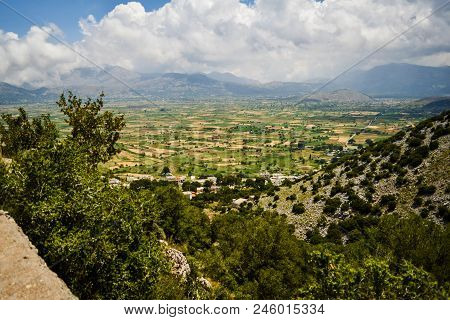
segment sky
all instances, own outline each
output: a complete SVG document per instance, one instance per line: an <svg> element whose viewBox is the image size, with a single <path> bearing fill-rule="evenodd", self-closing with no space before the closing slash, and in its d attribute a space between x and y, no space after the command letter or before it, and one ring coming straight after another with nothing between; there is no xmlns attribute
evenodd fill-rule
<svg viewBox="0 0 450 320"><path fill-rule="evenodd" d="M82 34L78 24L79 20L86 17L91 14L95 17L102 17L112 10L118 5L127 2L116 0L99 0L95 1L89 0L72 0L68 1L54 0L41 0L37 1L23 0L3 0L8 4L24 15L30 18L37 23L42 26L52 23L56 24L60 29L64 31L65 40L70 41L81 40ZM26 34L31 25L27 20L9 10L0 3L0 29L14 32L22 36ZM166 0L147 0L140 2L148 12L149 11L158 9L170 1Z"/></svg>
<svg viewBox="0 0 450 320"><path fill-rule="evenodd" d="M150 0L137 2L72 0L68 1L44 0L37 1L15 0L0 0L0 80L18 85L26 83L38 86L55 86L63 76L80 67L93 67L82 56L102 66L115 65L134 71L144 73L167 72L228 72L262 81L301 81L330 78L339 73L448 1L444 0L295 0ZM434 66L450 66L450 5L447 6L365 62L361 67L368 68L385 63L400 62ZM3 2L37 23L38 27L32 25L25 19L4 6ZM48 33L66 42L72 50L50 37Z"/></svg>

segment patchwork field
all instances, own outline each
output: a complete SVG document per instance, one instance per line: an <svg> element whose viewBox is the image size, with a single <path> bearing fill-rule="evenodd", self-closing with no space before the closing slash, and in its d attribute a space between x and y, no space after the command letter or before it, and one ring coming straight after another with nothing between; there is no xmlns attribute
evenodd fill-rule
<svg viewBox="0 0 450 320"><path fill-rule="evenodd" d="M168 166L173 174L196 175L227 173L240 173L251 176L264 172L275 173L295 174L317 169L332 158L340 150L348 150L356 148L358 144L365 144L369 140L375 141L393 134L401 128L418 121L420 117L415 114L407 101L390 105L379 103L372 106L360 106L352 104L335 106L307 105L298 105L288 102L276 102L269 100L213 100L209 101L160 101L153 104L141 102L109 102L107 108L125 115L127 125L120 140L122 152L105 165L118 173L126 173L159 174L164 166ZM66 127L56 105L29 105L25 107L31 114L49 113L64 131ZM14 112L15 105L2 108L4 112Z"/></svg>

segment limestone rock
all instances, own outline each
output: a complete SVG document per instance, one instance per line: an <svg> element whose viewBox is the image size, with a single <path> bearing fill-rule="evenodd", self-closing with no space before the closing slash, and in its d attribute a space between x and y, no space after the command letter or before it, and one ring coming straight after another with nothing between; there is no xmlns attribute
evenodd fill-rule
<svg viewBox="0 0 450 320"><path fill-rule="evenodd" d="M181 251L177 250L173 248L167 248L165 252L166 255L172 263L172 266L171 273L175 275L179 276L183 279L187 279L185 278L190 274L191 270L186 258Z"/></svg>

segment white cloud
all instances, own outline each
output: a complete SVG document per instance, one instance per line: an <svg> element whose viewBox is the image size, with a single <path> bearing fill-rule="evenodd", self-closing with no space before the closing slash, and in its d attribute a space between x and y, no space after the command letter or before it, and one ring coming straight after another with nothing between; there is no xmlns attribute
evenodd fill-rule
<svg viewBox="0 0 450 320"><path fill-rule="evenodd" d="M61 32L55 25L51 24L41 29L37 27L33 26L24 37L20 38L17 34L9 32L5 33L0 30L0 80L15 84L22 84L26 82L33 83L37 85L46 85L53 84L58 81L60 74L65 73L77 66L80 62L79 57L68 48L52 40L48 33L61 37Z"/></svg>
<svg viewBox="0 0 450 320"><path fill-rule="evenodd" d="M331 77L431 12L440 2L432 0L423 1L403 0L326 0L321 3L311 0L257 0L249 6L237 0L174 0L157 11L146 12L140 3L132 2L118 6L98 21L91 15L79 22L83 35L82 40L73 44L75 48L99 64L117 65L140 72L194 72L225 71L265 81L274 80L302 80L321 77ZM47 83L58 80L59 75L77 66L87 64L62 45L54 42L43 32L33 27L27 35L20 39L14 34L0 32L0 79L14 83L29 82ZM423 63L429 65L448 65L450 48L450 9L422 23L410 33L402 37L371 59L367 66L390 62L400 62ZM57 32L55 26L50 26L48 31Z"/></svg>

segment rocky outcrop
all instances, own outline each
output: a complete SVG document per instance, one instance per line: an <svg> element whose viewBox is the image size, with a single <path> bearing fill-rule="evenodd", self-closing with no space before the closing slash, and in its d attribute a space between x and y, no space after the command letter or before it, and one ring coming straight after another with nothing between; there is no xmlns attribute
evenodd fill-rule
<svg viewBox="0 0 450 320"><path fill-rule="evenodd" d="M173 248L167 248L165 252L166 255L170 261L171 261L172 265L171 273L180 277L185 280L188 275L189 275L191 271L190 267L186 258L181 251L179 251Z"/></svg>

